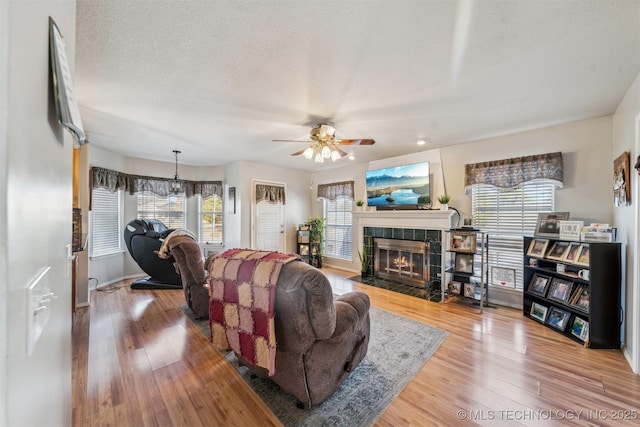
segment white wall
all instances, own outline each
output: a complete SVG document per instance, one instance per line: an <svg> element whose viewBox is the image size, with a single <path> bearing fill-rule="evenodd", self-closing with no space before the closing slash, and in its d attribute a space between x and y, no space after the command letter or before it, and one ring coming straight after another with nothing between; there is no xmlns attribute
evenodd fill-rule
<svg viewBox="0 0 640 427"><path fill-rule="evenodd" d="M72 183L72 139L58 124L55 115L49 71L49 16L53 17L65 39L67 55L73 68L75 41L75 1L33 1L0 1L0 63L3 67L0 77L2 124L0 136L3 211L0 217L0 236L2 240L0 294L3 306L1 311L0 384L0 425L56 426L71 425L71 279L68 270L67 248L71 243ZM26 354L26 322L27 316L26 289L40 271L48 266L52 268L45 277L52 292L59 297L51 303L51 315L30 358Z"/></svg>
<svg viewBox="0 0 640 427"><path fill-rule="evenodd" d="M640 286L639 282L640 264L640 248L638 242L640 235L639 219L640 183L636 170L630 170L632 195L630 207L614 207L614 215L615 223L619 228L619 240L623 242L623 258L626 262L626 267L623 271L624 282L623 293L623 300L626 316L623 340L625 343L624 352L634 372L640 373ZM631 168L633 168L637 157L640 153L640 73L618 107L613 118L613 149L611 161L625 151L629 151L631 155Z"/></svg>
<svg viewBox="0 0 640 427"><path fill-rule="evenodd" d="M8 133L9 99L5 96L0 96L0 386L0 425L6 425L8 420L7 407L7 372L8 320L7 315L9 303L8 296L7 239L7 228L8 224L6 219L8 214L7 203L8 147L7 141ZM8 67L9 47L9 2L0 2L0 93L8 93L9 89Z"/></svg>

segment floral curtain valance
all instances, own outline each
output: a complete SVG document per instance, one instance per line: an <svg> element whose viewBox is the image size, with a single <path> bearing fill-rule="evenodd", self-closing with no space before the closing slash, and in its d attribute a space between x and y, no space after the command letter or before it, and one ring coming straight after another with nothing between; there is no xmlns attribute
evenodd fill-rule
<svg viewBox="0 0 640 427"><path fill-rule="evenodd" d="M263 201L267 201L271 203L279 203L286 204L285 195L285 190L283 186L272 185L264 184L256 184L255 190L256 192L256 203Z"/></svg>
<svg viewBox="0 0 640 427"><path fill-rule="evenodd" d="M354 196L354 181L344 181L340 182L318 185L317 194L318 200L325 199L331 201L335 201L339 197L345 197L353 200Z"/></svg>
<svg viewBox="0 0 640 427"><path fill-rule="evenodd" d="M160 196L166 196L172 193L170 184L173 179L167 178L162 178L128 174L99 167L91 167L91 188L104 188L112 192L119 190L123 190L132 195L141 192L148 191ZM180 180L181 190L187 197L191 197L195 195L199 195L203 197L209 197L216 195L223 198L223 187L221 181L198 181Z"/></svg>
<svg viewBox="0 0 640 427"><path fill-rule="evenodd" d="M551 153L486 162L465 165L465 188L468 192L472 185L477 184L487 184L502 188L513 188L525 182L537 179L547 179L555 181L558 187L563 187L563 173L562 152Z"/></svg>

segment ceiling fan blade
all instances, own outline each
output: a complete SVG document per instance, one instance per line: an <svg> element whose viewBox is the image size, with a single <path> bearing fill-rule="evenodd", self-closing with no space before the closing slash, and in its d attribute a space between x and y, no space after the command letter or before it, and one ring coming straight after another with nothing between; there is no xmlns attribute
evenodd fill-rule
<svg viewBox="0 0 640 427"><path fill-rule="evenodd" d="M339 145L371 145L375 144L375 140L371 139L338 139L340 140L335 140L334 142Z"/></svg>
<svg viewBox="0 0 640 427"><path fill-rule="evenodd" d="M314 141L308 140L295 140L277 139L273 139L272 142L293 142L310 143Z"/></svg>
<svg viewBox="0 0 640 427"><path fill-rule="evenodd" d="M296 156L300 155L304 153L305 150L306 152L306 148L304 149L291 154L291 156Z"/></svg>

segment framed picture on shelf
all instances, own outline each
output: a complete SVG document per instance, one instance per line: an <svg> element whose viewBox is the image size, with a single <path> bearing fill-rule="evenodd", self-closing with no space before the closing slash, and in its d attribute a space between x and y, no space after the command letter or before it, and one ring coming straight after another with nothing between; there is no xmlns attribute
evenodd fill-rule
<svg viewBox="0 0 640 427"><path fill-rule="evenodd" d="M542 275L536 273L533 276L528 288L529 292L537 294L543 297L545 296L546 292L551 281L551 277Z"/></svg>
<svg viewBox="0 0 640 427"><path fill-rule="evenodd" d="M590 302L590 295L588 287L582 285L578 285L573 293L570 302L570 306L587 313L589 312Z"/></svg>
<svg viewBox="0 0 640 427"><path fill-rule="evenodd" d="M516 271L515 269L492 266L491 271L491 284L495 286L506 288L516 288Z"/></svg>
<svg viewBox="0 0 640 427"><path fill-rule="evenodd" d="M580 246L580 247L576 256L577 257L575 261L574 260L574 264L581 266L589 267L590 259L590 249L589 244L583 243Z"/></svg>
<svg viewBox="0 0 640 427"><path fill-rule="evenodd" d="M299 255L304 256L308 256L309 254L309 245L305 244L301 244L300 246L299 244Z"/></svg>
<svg viewBox="0 0 640 427"><path fill-rule="evenodd" d="M571 281L558 278L553 278L551 282L547 298L560 302L564 304L568 304L573 284Z"/></svg>
<svg viewBox="0 0 640 427"><path fill-rule="evenodd" d="M541 258L545 256L546 251L549 241L545 239L532 239L529 245L528 251L527 252L527 256Z"/></svg>
<svg viewBox="0 0 640 427"><path fill-rule="evenodd" d="M574 263L577 259L577 255L578 255L581 244L582 243L580 243L574 242L570 243L562 261L570 263Z"/></svg>
<svg viewBox="0 0 640 427"><path fill-rule="evenodd" d="M462 253L475 253L476 249L476 234L472 232L457 231L453 231L451 234L451 250L455 252Z"/></svg>
<svg viewBox="0 0 640 427"><path fill-rule="evenodd" d="M455 257L455 272L460 273L473 274L473 254L465 254L457 253Z"/></svg>
<svg viewBox="0 0 640 427"><path fill-rule="evenodd" d="M548 307L542 305L535 302L533 302L531 306L530 315L533 319L537 320L544 323L545 322L548 310Z"/></svg>
<svg viewBox="0 0 640 427"><path fill-rule="evenodd" d="M475 292L475 285L471 283L465 283L464 286L464 296L470 298L474 298Z"/></svg>
<svg viewBox="0 0 640 427"><path fill-rule="evenodd" d="M569 212L547 212L538 214L537 223L535 230L535 236L558 238L560 231L560 221L566 221L569 217Z"/></svg>
<svg viewBox="0 0 640 427"><path fill-rule="evenodd" d="M564 310L552 306L549 310L548 317L545 323L563 332L566 328L570 317L570 313Z"/></svg>
<svg viewBox="0 0 640 427"><path fill-rule="evenodd" d="M589 323L585 320L581 318L576 316L574 319L571 329L571 334L579 339L584 342L588 338Z"/></svg>
<svg viewBox="0 0 640 427"><path fill-rule="evenodd" d="M559 238L563 240L580 241L580 235L584 222L582 221L560 221L559 225L560 229L559 234Z"/></svg>
<svg viewBox="0 0 640 427"><path fill-rule="evenodd" d="M570 244L569 242L557 241L552 244L551 248L547 254L546 258L555 260L562 261L566 255L568 251Z"/></svg>
<svg viewBox="0 0 640 427"><path fill-rule="evenodd" d="M449 285L449 290L451 294L456 295L460 295L461 293L462 283L458 281L451 281Z"/></svg>

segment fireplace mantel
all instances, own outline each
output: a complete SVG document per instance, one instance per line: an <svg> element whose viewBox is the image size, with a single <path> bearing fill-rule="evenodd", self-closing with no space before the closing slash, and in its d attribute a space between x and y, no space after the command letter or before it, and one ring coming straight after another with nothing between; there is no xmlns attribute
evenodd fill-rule
<svg viewBox="0 0 640 427"><path fill-rule="evenodd" d="M353 228L361 233L363 227L413 228L433 230L447 230L451 228L451 220L456 211L450 210L383 210L379 211L355 211L352 213L353 217Z"/></svg>

